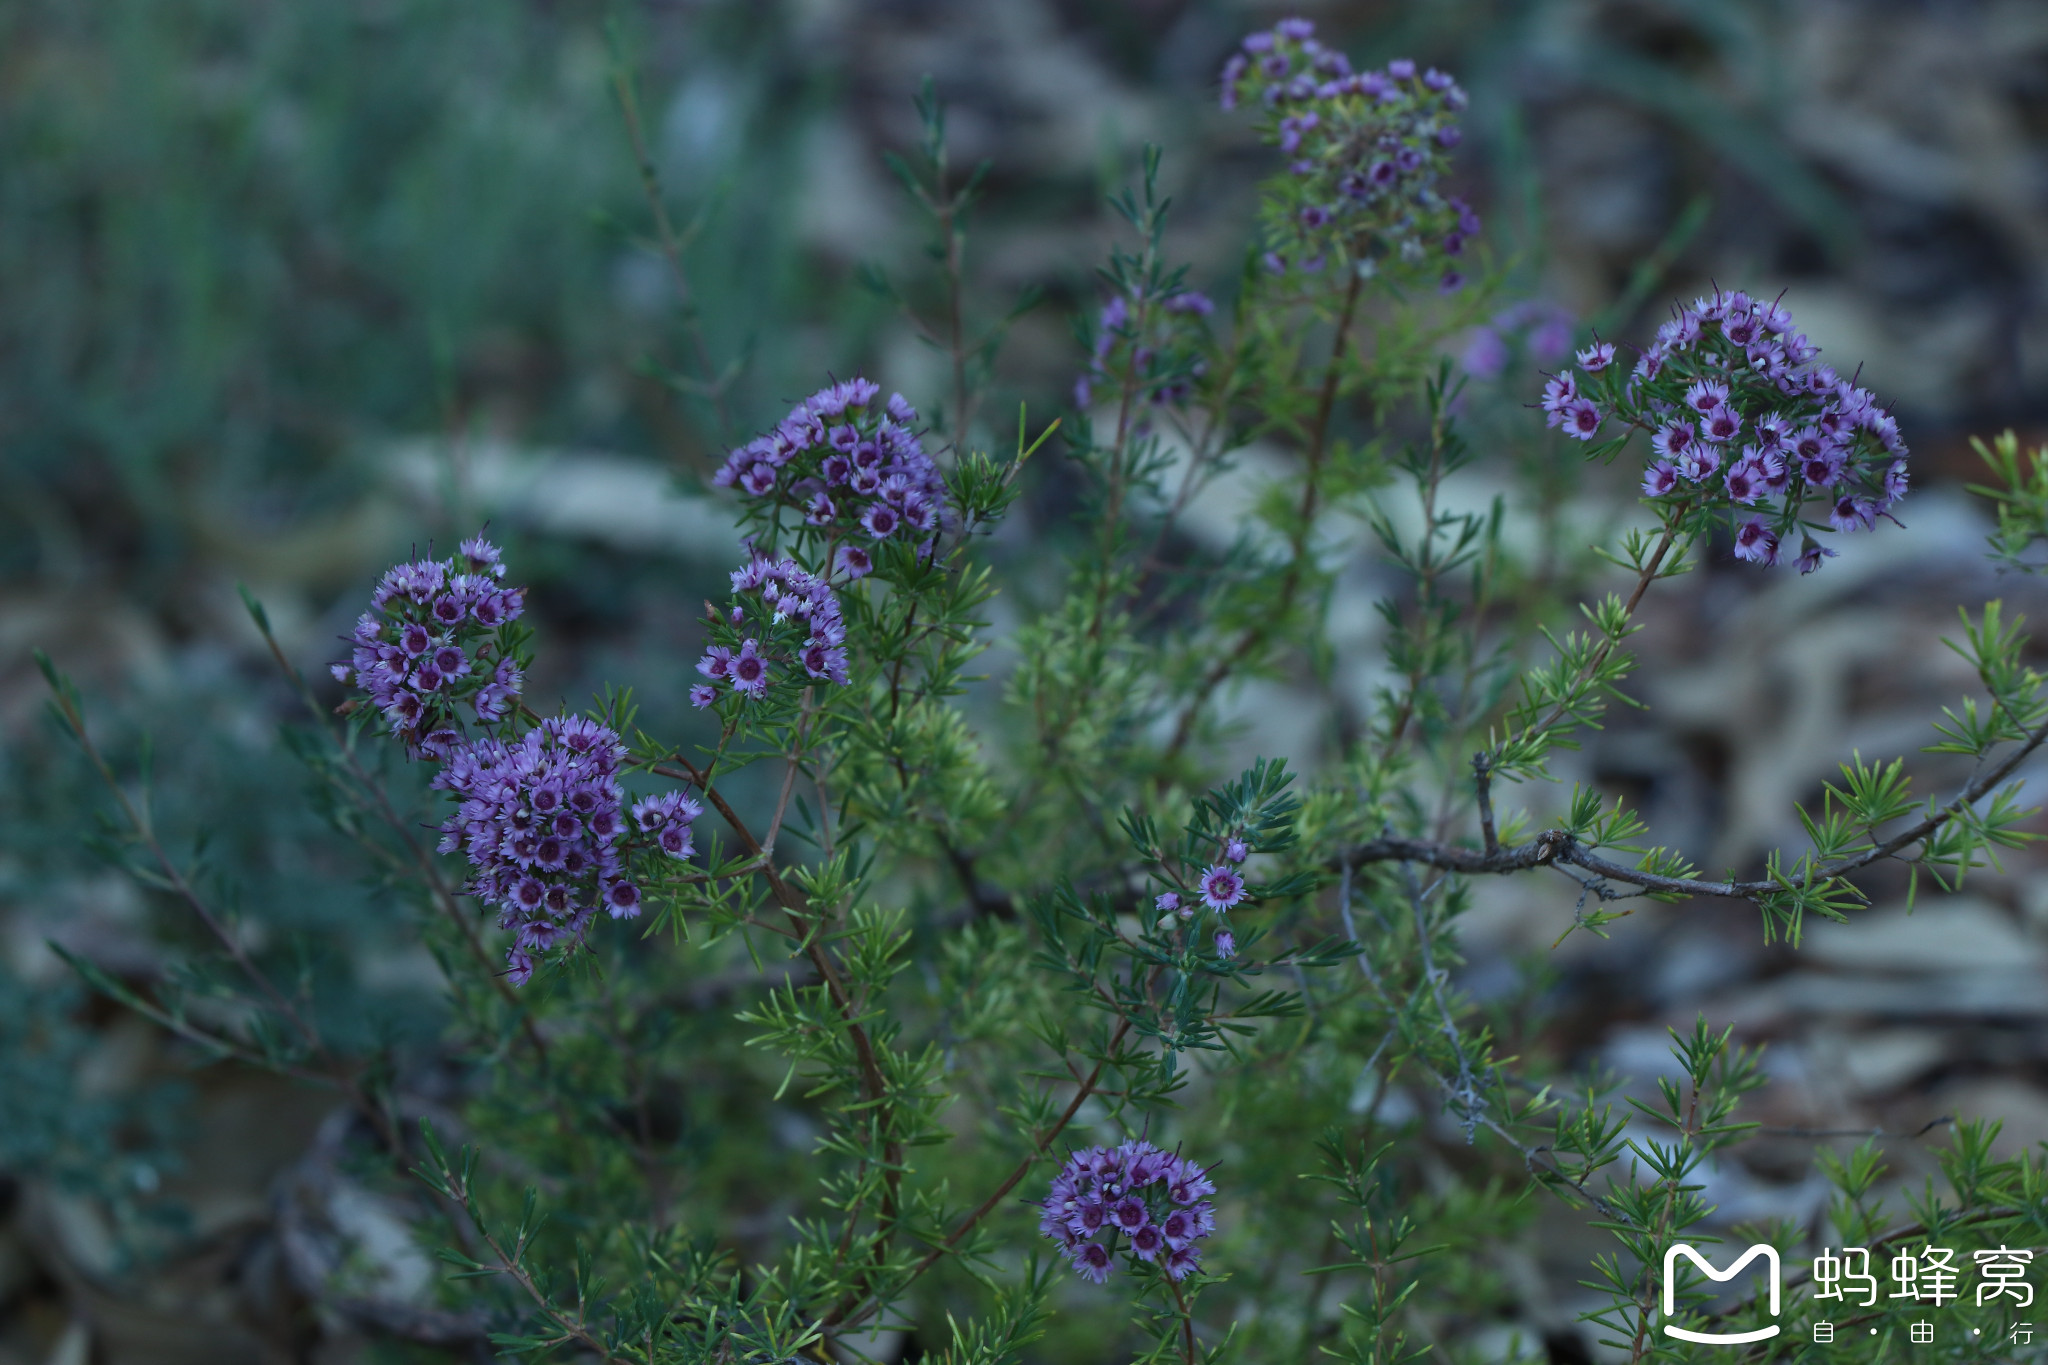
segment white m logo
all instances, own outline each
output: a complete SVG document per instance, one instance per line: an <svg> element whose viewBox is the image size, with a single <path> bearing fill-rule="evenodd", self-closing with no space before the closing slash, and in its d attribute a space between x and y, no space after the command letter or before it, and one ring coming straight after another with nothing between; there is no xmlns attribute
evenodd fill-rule
<svg viewBox="0 0 2048 1365"><path fill-rule="evenodd" d="M1677 1257L1682 1253L1713 1282L1727 1282L1760 1256L1767 1261L1769 1269L1769 1308L1773 1318L1779 1314L1781 1304L1780 1261L1777 1249L1767 1244L1753 1244L1728 1270L1718 1270L1689 1244L1675 1244L1666 1252L1663 1265L1663 1314L1668 1319L1674 1316L1676 1284L1675 1268ZM1776 1325L1741 1333L1716 1334L1695 1332L1673 1325L1667 1321L1663 1329L1668 1336L1691 1342L1715 1345L1732 1345L1760 1341L1777 1335L1781 1329Z"/></svg>

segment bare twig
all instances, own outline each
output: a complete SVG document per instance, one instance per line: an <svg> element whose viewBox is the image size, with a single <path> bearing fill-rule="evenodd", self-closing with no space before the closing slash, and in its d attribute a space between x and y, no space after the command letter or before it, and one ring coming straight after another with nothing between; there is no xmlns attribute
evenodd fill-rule
<svg viewBox="0 0 2048 1365"><path fill-rule="evenodd" d="M1474 777L1475 798L1483 839L1483 850L1489 857L1498 853L1499 846L1490 792L1491 756L1483 752L1474 755L1471 761Z"/></svg>
<svg viewBox="0 0 2048 1365"><path fill-rule="evenodd" d="M1668 876L1628 867L1598 855L1567 831L1552 829L1521 845L1489 853L1443 842L1385 836L1357 846L1343 854L1339 863L1351 866L1390 861L1414 862L1465 875L1502 875L1554 864L1570 864L1609 880L1649 892L1694 897L1722 897L1751 900L1787 889L1774 879L1716 881ZM1901 850L1932 835L2001 783L2048 739L2048 721L2035 728L2011 754L1973 779L1947 803L1911 826L1861 852L1815 867L1810 876L1815 881L1841 877L1897 854Z"/></svg>

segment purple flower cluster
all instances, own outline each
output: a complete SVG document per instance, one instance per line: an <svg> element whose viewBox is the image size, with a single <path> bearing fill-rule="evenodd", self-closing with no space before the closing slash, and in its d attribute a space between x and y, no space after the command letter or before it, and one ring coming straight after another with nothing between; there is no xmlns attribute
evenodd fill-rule
<svg viewBox="0 0 2048 1365"><path fill-rule="evenodd" d="M1532 300L1512 305L1468 333L1458 361L1462 370L1478 379L1499 378L1511 358L1511 343L1518 338L1526 355L1540 365L1552 365L1570 354L1575 318L1571 312L1554 303Z"/></svg>
<svg viewBox="0 0 2048 1365"><path fill-rule="evenodd" d="M1464 277L1452 264L1481 226L1471 207L1437 189L1461 136L1455 115L1466 106L1466 95L1449 75L1402 58L1374 71L1355 72L1344 54L1316 41L1311 22L1294 17L1247 38L1221 71L1223 108L1255 97L1268 113L1262 130L1289 159L1290 175L1280 195L1267 198L1271 248L1264 260L1273 273L1320 270L1329 257L1371 271L1384 259L1441 270L1440 285L1446 293L1461 287Z"/></svg>
<svg viewBox="0 0 2048 1365"><path fill-rule="evenodd" d="M772 560L758 555L732 574L733 592L753 599L751 615L746 604L735 604L727 614L711 613L709 623L713 641L696 666L708 681L692 687L691 702L701 708L715 703L723 687L744 698L759 699L766 695L775 665L800 668L805 676L843 686L849 684L846 632L838 599L827 580L806 570L788 557ZM852 578L868 571L868 556L857 546L839 547L838 566Z"/></svg>
<svg viewBox="0 0 2048 1365"><path fill-rule="evenodd" d="M938 532L944 513L945 490L942 477L913 430L918 413L899 393L878 404L879 387L863 378L856 378L828 386L803 401L772 431L731 452L713 482L797 511L809 525L826 530L831 537L879 542L897 536L918 542ZM866 550L856 548L839 562L849 577L859 577L872 566Z"/></svg>
<svg viewBox="0 0 2048 1365"><path fill-rule="evenodd" d="M1155 405L1181 402L1191 393L1192 384L1206 373L1206 363L1201 357L1207 318L1214 312L1214 302L1198 291L1179 290L1151 301L1138 293L1114 295L1100 310L1088 372L1075 383L1075 406L1086 409L1092 401L1094 387L1119 372L1128 374L1146 400Z"/></svg>
<svg viewBox="0 0 2048 1365"><path fill-rule="evenodd" d="M523 612L523 589L502 587L504 568L499 550L480 537L462 542L458 556L443 560L422 560L394 566L384 575L353 632L351 660L330 665L333 677L366 693L414 757L445 758L461 738L457 704L466 703L478 721L488 724L505 720L517 709L523 676L500 631Z"/></svg>
<svg viewBox="0 0 2048 1365"><path fill-rule="evenodd" d="M1653 459L1644 476L1643 493L1652 499L1727 507L1737 518L1734 549L1737 556L1764 566L1779 564L1785 539L1797 528L1804 542L1795 562L1803 574L1835 554L1806 532L1824 527L1803 517L1809 500L1818 500L1827 525L1839 533L1870 529L1906 493L1906 448L1896 421L1871 393L1816 360L1818 349L1798 330L1781 302L1756 300L1744 293L1718 291L1678 310L1624 378L1612 344L1594 344L1575 357L1586 378L1567 368L1549 380L1542 403L1550 425L1579 440L1592 441L1609 416L1650 433Z"/></svg>
<svg viewBox="0 0 2048 1365"><path fill-rule="evenodd" d="M1140 1260L1157 1264L1176 1282L1200 1267L1199 1242L1214 1231L1214 1208L1205 1198L1216 1190L1205 1169L1141 1140L1130 1140L1115 1148L1095 1147L1071 1154L1041 1205L1040 1233L1057 1243L1078 1274L1100 1285L1113 1269L1115 1252L1121 1249Z"/></svg>
<svg viewBox="0 0 2048 1365"><path fill-rule="evenodd" d="M612 728L578 716L547 718L517 742L485 737L455 749L432 784L457 796L459 809L440 827L442 852L464 851L476 870L467 891L500 909L499 926L517 934L508 956L510 980L523 985L532 975L536 955L580 938L599 906L616 918L638 917L641 889L625 876L621 840L629 835L621 812L622 792L616 776L626 748ZM702 809L686 796L675 794L637 804L635 822L673 857L686 858L693 848L688 825Z"/></svg>

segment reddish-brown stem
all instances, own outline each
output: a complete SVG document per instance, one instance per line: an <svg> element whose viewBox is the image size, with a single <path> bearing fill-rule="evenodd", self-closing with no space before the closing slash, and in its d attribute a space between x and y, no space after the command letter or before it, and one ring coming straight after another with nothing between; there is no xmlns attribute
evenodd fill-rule
<svg viewBox="0 0 2048 1365"><path fill-rule="evenodd" d="M1178 1281L1169 1278L1169 1284L1173 1293L1177 1310L1181 1320L1185 1365L1196 1365L1196 1352L1191 1312Z"/></svg>

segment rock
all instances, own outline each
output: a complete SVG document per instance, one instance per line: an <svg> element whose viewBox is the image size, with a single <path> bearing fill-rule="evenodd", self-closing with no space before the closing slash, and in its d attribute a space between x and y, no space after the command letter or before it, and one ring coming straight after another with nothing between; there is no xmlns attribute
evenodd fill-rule
<svg viewBox="0 0 2048 1365"><path fill-rule="evenodd" d="M1840 1042L1838 1057L1841 1070L1856 1094L1875 1095L1897 1090L1937 1065L1949 1051L1942 1035L1923 1029L1884 1029L1852 1036Z"/></svg>
<svg viewBox="0 0 2048 1365"><path fill-rule="evenodd" d="M1853 915L1850 924L1811 921L1805 936L1802 956L1826 966L1853 970L1911 973L1988 971L2002 973L2048 967L2048 951L2029 937L2010 914L1978 896L1922 898L1910 914L1903 904Z"/></svg>

